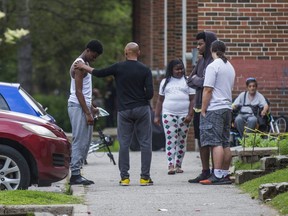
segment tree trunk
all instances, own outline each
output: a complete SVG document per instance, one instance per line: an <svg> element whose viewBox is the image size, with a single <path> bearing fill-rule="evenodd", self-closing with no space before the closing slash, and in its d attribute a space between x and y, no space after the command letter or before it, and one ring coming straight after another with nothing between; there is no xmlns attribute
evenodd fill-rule
<svg viewBox="0 0 288 216"><path fill-rule="evenodd" d="M32 87L32 49L30 33L24 37L19 41L19 45L17 54L18 60L18 81L23 87L27 92L31 93ZM28 29L28 31L30 27L29 10L29 0L21 0L17 5L19 13L19 17L18 22L20 28Z"/></svg>

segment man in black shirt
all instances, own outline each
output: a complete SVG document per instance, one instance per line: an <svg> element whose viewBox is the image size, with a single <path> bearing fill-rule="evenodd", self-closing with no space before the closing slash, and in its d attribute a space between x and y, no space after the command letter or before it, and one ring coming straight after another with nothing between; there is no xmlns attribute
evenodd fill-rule
<svg viewBox="0 0 288 216"><path fill-rule="evenodd" d="M118 139L120 144L119 155L119 167L121 179L119 183L124 186L126 186L130 184L129 173L130 166L129 159L129 149L133 135L133 131L135 132L140 144L141 154L141 172L140 185L144 186L154 184L150 177L150 170L152 154L152 135L151 114L149 101L153 96L153 89L152 74L150 69L138 60L140 53L139 47L137 43L131 42L125 46L124 52L126 57L126 61L120 62L103 69L97 70L81 63L76 64L76 68L83 69L97 77L105 77L110 75L114 76L116 82L117 102L117 109L118 113L117 118L117 127Z"/></svg>

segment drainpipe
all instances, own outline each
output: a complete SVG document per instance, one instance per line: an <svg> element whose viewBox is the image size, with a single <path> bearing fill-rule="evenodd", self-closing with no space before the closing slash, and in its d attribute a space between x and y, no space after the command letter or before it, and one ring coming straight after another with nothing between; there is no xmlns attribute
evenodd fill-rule
<svg viewBox="0 0 288 216"><path fill-rule="evenodd" d="M154 19L153 15L154 17L153 5L153 1L151 0L150 3L150 65L152 69L154 65L153 62L153 53L154 55L153 50L153 17Z"/></svg>
<svg viewBox="0 0 288 216"><path fill-rule="evenodd" d="M187 30L186 19L187 15L186 17L186 12L187 4L186 0L182 0L182 58L185 68L186 66L186 39L187 41L186 36Z"/></svg>
<svg viewBox="0 0 288 216"><path fill-rule="evenodd" d="M167 53L168 55L167 50L167 15L168 17L167 8L167 1L169 0L164 0L164 66L166 69L167 65Z"/></svg>

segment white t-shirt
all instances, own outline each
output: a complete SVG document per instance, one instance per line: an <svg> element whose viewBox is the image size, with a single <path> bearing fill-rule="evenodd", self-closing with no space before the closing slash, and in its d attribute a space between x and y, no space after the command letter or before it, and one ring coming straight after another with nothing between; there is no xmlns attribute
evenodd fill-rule
<svg viewBox="0 0 288 216"><path fill-rule="evenodd" d="M183 77L179 79L172 77L171 77L164 90L164 93L162 90L164 84L166 79L163 79L160 84L159 91L159 95L164 96L165 98L163 102L162 109L162 114L170 114L174 115L185 116L188 114L189 110L189 103L190 105L189 95L191 95L195 94L195 90L187 85L187 83L184 77L183 75Z"/></svg>
<svg viewBox="0 0 288 216"><path fill-rule="evenodd" d="M86 73L88 74L83 78L83 85L82 92L84 96L87 106L90 107L92 102L92 76L90 73ZM70 71L71 82L70 87L70 95L68 101L68 102L72 102L78 104L79 104L79 102L76 95L76 91L75 80L72 76L72 71L74 70L74 66L75 62L80 61L81 61L84 63L85 63L82 58L77 58L73 63L71 66Z"/></svg>
<svg viewBox="0 0 288 216"><path fill-rule="evenodd" d="M207 108L208 111L211 110L225 109L224 108L232 109L232 90L234 85L235 75L235 71L233 67L228 60L225 64L222 59L218 58L211 63L207 66L206 71L204 82L204 87L211 87L213 88L212 95L210 102Z"/></svg>

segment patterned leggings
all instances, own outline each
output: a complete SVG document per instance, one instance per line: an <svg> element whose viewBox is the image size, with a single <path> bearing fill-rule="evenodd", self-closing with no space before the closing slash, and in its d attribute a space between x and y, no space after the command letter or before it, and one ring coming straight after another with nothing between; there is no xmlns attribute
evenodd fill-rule
<svg viewBox="0 0 288 216"><path fill-rule="evenodd" d="M185 117L181 116L177 116L168 114L163 114L162 120L165 133L166 141L166 154L168 162L168 166L174 166L181 167L182 163L186 150L187 142L186 144L188 130L189 128L189 124L184 123L184 121Z"/></svg>

